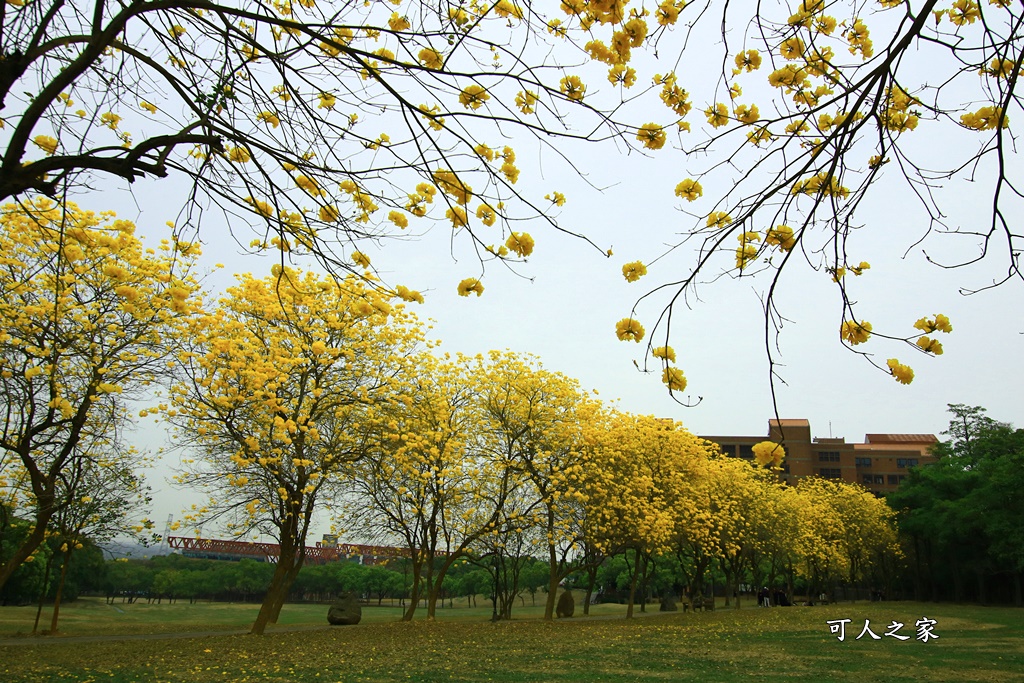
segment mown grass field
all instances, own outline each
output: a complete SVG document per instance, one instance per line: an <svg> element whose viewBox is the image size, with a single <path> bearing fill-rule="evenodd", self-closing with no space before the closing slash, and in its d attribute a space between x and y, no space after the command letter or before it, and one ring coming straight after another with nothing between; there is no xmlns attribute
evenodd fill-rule
<svg viewBox="0 0 1024 683"><path fill-rule="evenodd" d="M534 619L492 624L482 619L483 610L447 610L437 622L390 623L378 620L386 615L367 608L367 621L355 627L273 633L260 637L244 635L77 642L56 637L41 645L24 640L0 645L0 679L6 682L37 681L447 681L660 681L664 680L739 681L778 681L785 680L842 681L1015 682L1024 680L1024 610L924 603L893 602L846 604L801 608L719 610L714 613L651 615L628 622L617 615L547 623ZM903 622L908 641L855 639L869 618L874 632L881 636L893 620ZM316 615L322 625L324 607L289 606L281 617L297 626ZM937 641L917 641L914 623L924 615L936 621ZM826 620L851 618L844 643L830 633ZM191 614L231 613L231 606L200 605Z"/></svg>
<svg viewBox="0 0 1024 683"><path fill-rule="evenodd" d="M84 598L61 607L58 638L81 636L170 633L248 630L257 616L259 603L212 603L204 601L191 604L187 601L154 603L140 602L107 604L103 599ZM277 630L299 627L326 627L327 604L287 604L283 609ZM0 608L0 639L11 637L20 638L31 634L37 608L33 606ZM466 607L466 600L454 600L454 610L447 605L436 612L438 621L488 621L491 616L490 601L479 600L477 607ZM372 605L363 608L361 624L400 621L403 611L397 604L391 605L386 600L383 606ZM514 620L537 619L543 615L543 596L539 596L535 605L528 596L523 604L517 605L513 613ZM591 613L596 616L625 614L625 605L603 604L591 606ZM45 605L38 629L47 629L50 622L50 605ZM417 619L426 618L426 609L422 607L417 611Z"/></svg>

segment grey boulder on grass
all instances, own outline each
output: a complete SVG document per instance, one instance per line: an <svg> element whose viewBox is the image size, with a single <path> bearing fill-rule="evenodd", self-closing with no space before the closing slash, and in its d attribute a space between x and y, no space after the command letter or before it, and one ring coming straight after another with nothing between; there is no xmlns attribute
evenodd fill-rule
<svg viewBox="0 0 1024 683"><path fill-rule="evenodd" d="M556 614L558 618L567 618L573 616L575 607L573 597L571 591L565 591L559 598L556 607Z"/></svg>
<svg viewBox="0 0 1024 683"><path fill-rule="evenodd" d="M358 599L355 593L349 592L341 595L330 607L327 618L330 625L353 625L358 624L361 619L361 607Z"/></svg>

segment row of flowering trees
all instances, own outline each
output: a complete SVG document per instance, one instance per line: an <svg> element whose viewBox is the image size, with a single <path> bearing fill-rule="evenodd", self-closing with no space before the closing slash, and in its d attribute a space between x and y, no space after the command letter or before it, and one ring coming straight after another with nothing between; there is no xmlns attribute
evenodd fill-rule
<svg viewBox="0 0 1024 683"><path fill-rule="evenodd" d="M4 579L32 556L66 513L115 495L78 471L119 472L136 464L119 446L120 431L128 422L124 400L155 382L165 386L169 399L143 411L168 421L185 452L178 482L210 497L186 519L194 524L216 521L233 534L264 533L281 543L280 559L253 631L259 633L275 620L304 562L303 550L317 514L326 511L350 532L410 548L414 589L406 618L412 618L421 593L432 617L446 572L459 557L487 555L512 564L530 555L544 557L550 570L546 616L552 617L557 586L570 573L626 549L635 551L634 590L642 559L672 551L692 553L695 568L716 560L735 583L754 553L788 553L788 566L818 578L842 565L854 573L867 538L886 539L886 533L852 534L844 546L833 537L869 517L864 509L836 512L839 502L822 484L800 490L798 506L768 471L721 457L717 448L668 421L630 415L603 406L570 378L543 369L536 360L505 352L473 357L438 355L405 303L417 293L368 287L360 278L335 278L278 266L264 279L245 274L217 301L203 301L190 269L199 249L190 244L165 242L157 249L144 249L129 223L45 202L4 209L2 374L4 385L3 483L7 507L33 519L31 530L4 554ZM777 464L782 448L768 443L758 448L759 461ZM875 509L873 525L889 528L885 514ZM118 519L124 521L131 509L123 503ZM98 525L101 514L85 516Z"/></svg>

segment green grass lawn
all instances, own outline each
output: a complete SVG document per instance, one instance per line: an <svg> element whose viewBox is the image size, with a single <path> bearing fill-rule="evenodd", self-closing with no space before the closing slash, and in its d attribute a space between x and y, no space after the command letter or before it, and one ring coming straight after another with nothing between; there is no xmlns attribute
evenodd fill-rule
<svg viewBox="0 0 1024 683"><path fill-rule="evenodd" d="M455 609L441 615L462 617L434 622L382 623L373 609L367 609L367 624L314 631L273 633L259 638L249 635L77 643L56 638L43 644L0 645L0 680L6 681L396 681L643 681L647 680L754 681L794 679L824 683L831 681L966 681L1021 681L1024 676L1024 610L924 603L892 602L767 609L719 610L713 613L654 615L629 621L619 618L545 622L533 619L493 624L485 621L486 609ZM324 607L288 606L283 616L296 624L322 622ZM881 636L893 620L907 624L900 633L911 636L909 640L857 638L867 618L873 631ZM916 639L915 621L925 616L935 620L938 639L925 643ZM830 633L826 620L851 618L844 643ZM209 616L216 608L230 614L233 606L202 606L191 613Z"/></svg>
<svg viewBox="0 0 1024 683"><path fill-rule="evenodd" d="M108 604L101 598L83 598L62 606L58 627L60 637L129 634L145 634L249 630L260 608L258 603L213 603L202 601L191 605L187 601L152 603L145 602ZM279 620L278 628L326 626L327 604L285 604ZM33 606L0 608L0 638L27 636L31 634L37 608ZM477 600L478 607L468 607L463 599L454 601L454 608L445 607L437 609L437 620L442 621L488 621L492 615L489 601ZM403 608L385 601L383 606L363 606L362 624L400 621ZM514 620L541 618L543 614L543 596L539 596L536 604L528 597L512 611ZM603 604L591 606L591 612L596 616L625 614L625 605ZM51 607L47 604L43 609L39 630L48 629L50 621ZM426 608L420 607L416 614L417 619L426 619Z"/></svg>

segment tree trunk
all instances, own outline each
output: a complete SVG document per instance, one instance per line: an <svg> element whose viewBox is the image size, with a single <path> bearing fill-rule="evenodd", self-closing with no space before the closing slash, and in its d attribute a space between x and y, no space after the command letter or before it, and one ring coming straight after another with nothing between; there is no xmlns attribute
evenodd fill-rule
<svg viewBox="0 0 1024 683"><path fill-rule="evenodd" d="M412 565L413 575L413 581L408 605L401 621L411 621L413 618L418 605L421 586L421 579L420 579L422 564L422 560L413 559Z"/></svg>
<svg viewBox="0 0 1024 683"><path fill-rule="evenodd" d="M36 525L21 545L7 561L0 565L0 590L2 590L6 582L14 572L41 544L45 540L46 526L53 515L46 515L44 519L36 519Z"/></svg>
<svg viewBox="0 0 1024 683"><path fill-rule="evenodd" d="M71 546L69 544L68 549L65 553L59 581L55 595L51 620L50 631L51 635L58 633L58 622L64 585L65 587L66 578L72 552Z"/></svg>
<svg viewBox="0 0 1024 683"><path fill-rule="evenodd" d="M40 593L34 625L32 631L33 635L37 633L39 623L46 595L49 585L50 577L54 555L51 553L47 561L44 573L44 581Z"/></svg>
<svg viewBox="0 0 1024 683"><path fill-rule="evenodd" d="M549 554L549 579L547 599L545 605L544 620L551 621L554 616L559 579L559 573L555 550L554 546L549 544L548 548Z"/></svg>
<svg viewBox="0 0 1024 683"><path fill-rule="evenodd" d="M583 611L584 616L589 616L593 590L596 582L597 566L591 562L587 569L589 579Z"/></svg>
<svg viewBox="0 0 1024 683"><path fill-rule="evenodd" d="M274 622L290 586L288 579L290 566L294 561L294 557L289 557L282 546L282 551L268 590L250 633L257 635L263 635L268 624Z"/></svg>
<svg viewBox="0 0 1024 683"><path fill-rule="evenodd" d="M640 551L635 551L635 556L633 572L631 580L629 598L627 608L626 618L629 619L633 618L633 611L635 595L639 577L640 559Z"/></svg>
<svg viewBox="0 0 1024 683"><path fill-rule="evenodd" d="M276 624L278 621L280 613L287 598L290 592L290 588L293 584L298 575L302 565L302 560L293 560L293 567L287 571L283 590L279 592L275 601L272 606L271 617L271 623Z"/></svg>

